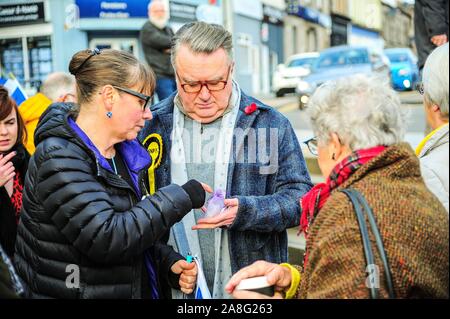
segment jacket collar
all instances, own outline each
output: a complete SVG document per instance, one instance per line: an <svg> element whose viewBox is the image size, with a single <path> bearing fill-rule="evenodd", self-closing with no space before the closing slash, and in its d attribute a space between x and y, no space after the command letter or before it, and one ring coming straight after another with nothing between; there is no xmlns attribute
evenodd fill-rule
<svg viewBox="0 0 450 319"><path fill-rule="evenodd" d="M129 170L135 173L137 173L142 169L150 164L150 156L144 149L135 139L131 141L126 141L122 142L117 145L117 151L119 151ZM111 171L112 173L112 169L109 163L106 159L100 152L87 135L82 130L70 116L68 119L68 124L72 129L89 149L93 152L100 166Z"/></svg>
<svg viewBox="0 0 450 319"><path fill-rule="evenodd" d="M414 176L421 177L419 160L410 145L405 142L400 142L402 143L395 144L388 147L379 155L367 163L362 166L355 172L351 175L349 179L342 184L337 188L338 190L347 188L371 173L377 170L391 167L391 169L386 169L386 177L404 178Z"/></svg>
<svg viewBox="0 0 450 319"><path fill-rule="evenodd" d="M428 140L425 144L420 152L419 157L423 157L425 156L438 147L442 145L450 143L449 142L449 124L447 123L437 130Z"/></svg>

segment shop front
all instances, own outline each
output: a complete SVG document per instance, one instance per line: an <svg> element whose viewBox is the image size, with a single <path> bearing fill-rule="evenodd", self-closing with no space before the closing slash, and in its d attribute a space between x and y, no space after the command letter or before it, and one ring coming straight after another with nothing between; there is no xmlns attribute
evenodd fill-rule
<svg viewBox="0 0 450 319"><path fill-rule="evenodd" d="M288 14L285 19L285 52L288 56L299 53L320 51L330 46L330 39L332 23L329 13L330 13L330 5L322 1L323 6L320 9L304 6L295 1L290 1L287 8Z"/></svg>
<svg viewBox="0 0 450 319"><path fill-rule="evenodd" d="M277 67L277 65L284 62L284 35L283 30L284 26L283 19L284 21L285 12L275 7L263 4L263 9L262 38L262 42L268 49L263 50L264 56L263 55L264 64L268 66L267 74L264 74L264 78L268 79L269 87L272 87L272 81L273 75ZM268 90L265 86L264 90Z"/></svg>
<svg viewBox="0 0 450 319"><path fill-rule="evenodd" d="M0 6L0 56L1 72L3 76L13 75L28 92L33 93L32 88L38 86L41 82L53 69L52 46L52 39L53 27L48 21L48 9L43 1L41 2L17 2L2 3Z"/></svg>

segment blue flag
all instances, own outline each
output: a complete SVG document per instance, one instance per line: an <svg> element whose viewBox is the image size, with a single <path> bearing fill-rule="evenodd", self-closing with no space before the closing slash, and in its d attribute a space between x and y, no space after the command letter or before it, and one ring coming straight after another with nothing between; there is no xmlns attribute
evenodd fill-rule
<svg viewBox="0 0 450 319"><path fill-rule="evenodd" d="M27 99L27 96L17 80L15 79L0 77L0 85L4 86L8 91L10 96L14 99L18 106Z"/></svg>

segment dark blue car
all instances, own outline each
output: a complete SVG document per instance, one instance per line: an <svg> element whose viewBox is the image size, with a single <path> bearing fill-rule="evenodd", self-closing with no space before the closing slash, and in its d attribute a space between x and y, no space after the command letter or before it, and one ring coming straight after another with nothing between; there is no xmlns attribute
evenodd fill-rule
<svg viewBox="0 0 450 319"><path fill-rule="evenodd" d="M416 84L419 80L419 71L417 65L417 58L409 48L394 48L390 49L386 49L384 52L389 59L391 63L391 73L393 88L401 91L414 89Z"/></svg>

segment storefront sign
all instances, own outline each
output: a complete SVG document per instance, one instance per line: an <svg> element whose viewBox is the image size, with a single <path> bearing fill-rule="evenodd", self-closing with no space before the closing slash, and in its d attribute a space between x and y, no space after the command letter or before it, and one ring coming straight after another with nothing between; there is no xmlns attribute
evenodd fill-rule
<svg viewBox="0 0 450 319"><path fill-rule="evenodd" d="M327 15L323 14L320 12L314 9L302 6L297 3L293 2L291 2L288 6L287 12L291 15L295 15L300 17L307 21L315 23L320 25L326 28L331 28L331 18Z"/></svg>
<svg viewBox="0 0 450 319"><path fill-rule="evenodd" d="M35 3L31 3L11 5L0 5L0 27L12 26L17 25L30 24L41 23L45 21L44 4L43 2L39 2Z"/></svg>
<svg viewBox="0 0 450 319"><path fill-rule="evenodd" d="M180 2L170 1L170 15L171 19L179 19L191 21L196 21L197 19L196 13L197 9L196 5L187 4Z"/></svg>
<svg viewBox="0 0 450 319"><path fill-rule="evenodd" d="M107 0L76 0L75 3L79 8L80 18L108 18L112 19L123 18L147 18L148 4L152 1L138 0L126 0L121 1Z"/></svg>
<svg viewBox="0 0 450 319"><path fill-rule="evenodd" d="M279 25L283 24L283 21L285 14L284 12L274 7L266 5L263 4L263 12L264 16L263 21L267 23L275 24Z"/></svg>

